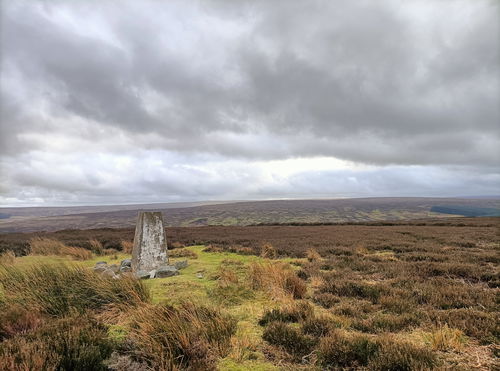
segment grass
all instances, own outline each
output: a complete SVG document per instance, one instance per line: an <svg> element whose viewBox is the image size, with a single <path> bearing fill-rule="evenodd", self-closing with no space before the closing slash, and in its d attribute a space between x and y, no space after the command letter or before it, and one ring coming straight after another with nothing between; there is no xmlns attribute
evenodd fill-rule
<svg viewBox="0 0 500 371"><path fill-rule="evenodd" d="M468 340L463 331L457 329L451 328L447 324L437 328L430 332L425 334L424 337L425 341L430 344L433 350L444 351L461 351L467 343Z"/></svg>
<svg viewBox="0 0 500 371"><path fill-rule="evenodd" d="M367 227L355 235L339 236L337 244L326 249L302 239L303 249L286 251L278 243L261 250L265 240L253 247L242 241L229 247L215 242L211 245L177 246L170 256L171 262L188 259L189 265L174 277L125 283L120 280L102 280L89 269L98 261L117 263L131 255L117 251L110 255L98 255L99 245L93 241L95 254L89 259L78 261L67 255L7 256L2 261L0 271L0 362L10 367L14 359L20 359L26 367L54 369L61 363L43 364L51 352L43 343L52 344L45 338L65 318L73 325L64 325L64 334L88 334L90 344L102 344L103 353L95 352L80 359L80 339L71 346L78 362L74 369L95 360L96 369L105 363L113 369L142 369L155 365L168 369L197 369L244 370L364 368L370 370L402 370L448 368L467 369L467 363L473 360L475 367L489 369L494 363L492 348L499 343L497 297L498 272L493 268L499 261L494 252L499 244L480 227L467 234L416 233L414 227L384 227L384 233L378 234L376 227ZM81 329L77 313L95 323L88 329ZM105 251L115 244L111 242L99 240ZM385 235L398 234L403 238L398 242ZM59 349L58 337L54 335L54 348ZM86 235L85 243L91 248L90 238ZM26 349L26 357L20 355L21 349ZM114 352L109 357L108 344Z"/></svg>
<svg viewBox="0 0 500 371"><path fill-rule="evenodd" d="M206 369L215 369L217 359L228 354L230 347L230 340L236 329L236 322L231 316L222 314L220 311L186 302L178 307L166 306L142 306L134 314L131 320L130 330L128 338L134 345L134 354L136 358L153 367L162 370L179 368Z"/></svg>
<svg viewBox="0 0 500 371"><path fill-rule="evenodd" d="M33 309L51 316L63 316L75 311L83 313L89 310L100 310L111 304L120 304L129 306L143 304L149 300L149 293L142 282L132 278L126 277L116 280L101 275L97 275L90 270L80 265L35 265L25 268L14 266L0 267L0 281L3 293L3 301L19 305L31 305Z"/></svg>
<svg viewBox="0 0 500 371"><path fill-rule="evenodd" d="M29 242L31 255L56 255L61 256L70 257L77 260L89 260L92 256L92 252L86 249L79 247L68 246L58 240L48 238L40 237L34 237ZM92 240L91 243L99 244L101 250L102 250L102 246L97 240Z"/></svg>
<svg viewBox="0 0 500 371"><path fill-rule="evenodd" d="M8 325L0 333L13 334L20 350L23 346L39 350L41 355L45 354L37 337L31 346L20 338L38 326L38 322L54 322L46 318L70 315L74 309L79 312L93 311L102 312L97 317L108 323L110 338L120 342L133 340L136 360L120 358L119 363L131 364L137 361L178 367L199 362L215 367L219 360L231 365L233 357L238 360L238 367L245 367L246 362L269 370L269 365L259 348L254 352L247 352L244 344L239 343L240 355L228 354L239 341L231 335L246 326L245 337L252 333L253 338L261 342L261 331L256 323L268 301L261 293L254 293L250 299L222 314L209 308L216 303L209 298L210 289L216 288L221 281L226 282L221 286L232 287L231 279L220 275L222 263L235 268L234 275L244 281L246 263L260 261L261 258L230 253L213 254L203 252L204 246L196 246L188 249L199 258L190 260L190 265L178 276L167 279L140 281L123 279L113 280L96 275L90 269L98 260L117 262L128 255L95 257L90 260L67 265L67 258L59 256L27 256L16 259L15 265L2 267L0 275L2 302L14 310L19 303L30 303L31 307L40 310L32 320L25 312L13 313L7 312L5 318ZM159 331L163 337L167 336L162 326L174 327L174 323L189 325L192 331L182 327L169 337L177 339L181 342L175 349L167 349L162 353L157 350L165 348L161 343L150 344L152 331ZM135 310L130 309L135 298L124 295L131 283L139 288L144 297L139 296L142 304ZM115 316L112 304L122 304L124 299L129 316ZM184 337L189 333L198 342L195 348L187 348L187 344L194 342ZM197 297L196 303L186 306L187 297ZM42 367L50 370L59 366L41 363ZM222 323L227 323L224 332L228 335L221 336ZM202 279L197 278L196 273L202 269L204 273ZM17 352L12 344L6 348L13 353ZM213 330L208 331L206 326L214 322ZM149 298L146 292L152 294L152 303L148 304ZM175 287L180 292L172 292L169 287ZM2 361L11 362L7 355ZM206 342L198 343L204 335ZM133 318L129 324L127 317ZM168 344L173 342L165 338ZM123 324L112 324L117 321ZM235 320L239 321L237 328Z"/></svg>

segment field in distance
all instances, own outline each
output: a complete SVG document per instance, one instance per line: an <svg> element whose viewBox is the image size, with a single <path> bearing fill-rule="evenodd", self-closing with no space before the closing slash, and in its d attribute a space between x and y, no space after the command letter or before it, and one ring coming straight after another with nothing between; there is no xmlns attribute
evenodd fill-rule
<svg viewBox="0 0 500 371"><path fill-rule="evenodd" d="M174 226L237 225L241 226L260 224L294 224L364 222L404 220L458 216L500 216L500 199L418 198L361 198L356 199L291 200L255 201L238 202L234 201L223 202L103 206L95 206L60 208L0 208L0 233L18 232L51 231L66 229L121 228L134 226L138 210L155 210L164 212L166 225Z"/></svg>

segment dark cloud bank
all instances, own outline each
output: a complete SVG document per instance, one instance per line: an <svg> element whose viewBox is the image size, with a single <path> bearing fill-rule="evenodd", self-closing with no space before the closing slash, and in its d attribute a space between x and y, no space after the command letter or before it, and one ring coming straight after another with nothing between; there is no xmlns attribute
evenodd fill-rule
<svg viewBox="0 0 500 371"><path fill-rule="evenodd" d="M205 199L414 195L437 196L500 194L499 6L497 1L272 1L85 1L8 1L2 1L1 127L0 204L110 203Z"/></svg>

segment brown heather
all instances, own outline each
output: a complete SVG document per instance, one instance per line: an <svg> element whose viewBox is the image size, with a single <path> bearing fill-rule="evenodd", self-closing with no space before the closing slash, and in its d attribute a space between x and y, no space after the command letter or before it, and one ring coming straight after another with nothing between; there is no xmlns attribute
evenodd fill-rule
<svg viewBox="0 0 500 371"><path fill-rule="evenodd" d="M209 306L172 307L151 305L140 284L90 281L86 273L40 268L36 271L18 271L15 265L3 264L0 280L0 335L3 340L0 353L0 368L17 369L58 369L61 361L46 344L57 348L61 337L56 336L53 344L46 339L47 334L62 327L63 334L84 334L102 350L78 362L84 366L103 364L102 358L108 355L108 343L101 337L103 324L98 319L112 318L112 310L121 311L120 322L125 329L127 341L112 346L124 369L215 369L218 358L235 353L240 361L250 354L260 351L259 357L287 369L303 368L389 370L474 369L484 370L495 369L494 351L500 343L498 299L500 285L499 228L500 218L456 218L451 220L333 225L167 228L169 246L178 243L179 255L183 245L207 245L205 251L216 254L223 252L260 256L263 244L270 243L278 257L288 257L286 263L278 259L265 260L261 263L234 262L227 258L220 270L211 278L209 295L212 305L232 307L244 301L247 306L265 296L271 302L253 322L259 329L248 343L234 336L235 321ZM11 251L19 256L29 253L29 239L40 237L91 251L91 239L97 239L105 249L122 248L120 241L131 241L134 230L102 230L88 231L64 231L53 233L0 235L0 252ZM86 328L74 316L75 311L96 320ZM66 345L79 355L80 341ZM72 326L55 323L71 317ZM29 305L29 313L22 309L21 305Z"/></svg>

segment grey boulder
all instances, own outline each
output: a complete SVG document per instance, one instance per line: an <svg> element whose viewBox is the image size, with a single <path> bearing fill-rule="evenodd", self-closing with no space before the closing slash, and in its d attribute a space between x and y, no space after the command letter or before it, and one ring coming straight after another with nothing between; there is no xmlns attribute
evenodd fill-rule
<svg viewBox="0 0 500 371"><path fill-rule="evenodd" d="M155 277L157 278L161 278L174 276L179 274L178 269L174 266L168 265L166 266L161 266L156 270L156 274Z"/></svg>
<svg viewBox="0 0 500 371"><path fill-rule="evenodd" d="M104 276L108 276L114 278L116 277L115 272L111 269L107 269L102 272L102 273Z"/></svg>
<svg viewBox="0 0 500 371"><path fill-rule="evenodd" d="M142 279L149 279L150 277L150 271L140 270L135 273L135 274L137 278Z"/></svg>
<svg viewBox="0 0 500 371"><path fill-rule="evenodd" d="M184 261L178 261L174 263L175 268L179 270L182 269L186 268L188 265L188 261L186 260L182 260Z"/></svg>
<svg viewBox="0 0 500 371"><path fill-rule="evenodd" d="M97 266L97 265L93 268L94 272L98 273L102 273L107 270L107 267L105 265L101 265Z"/></svg>
<svg viewBox="0 0 500 371"><path fill-rule="evenodd" d="M127 267L131 267L132 262L131 259L125 259L121 262L120 267L120 268Z"/></svg>

